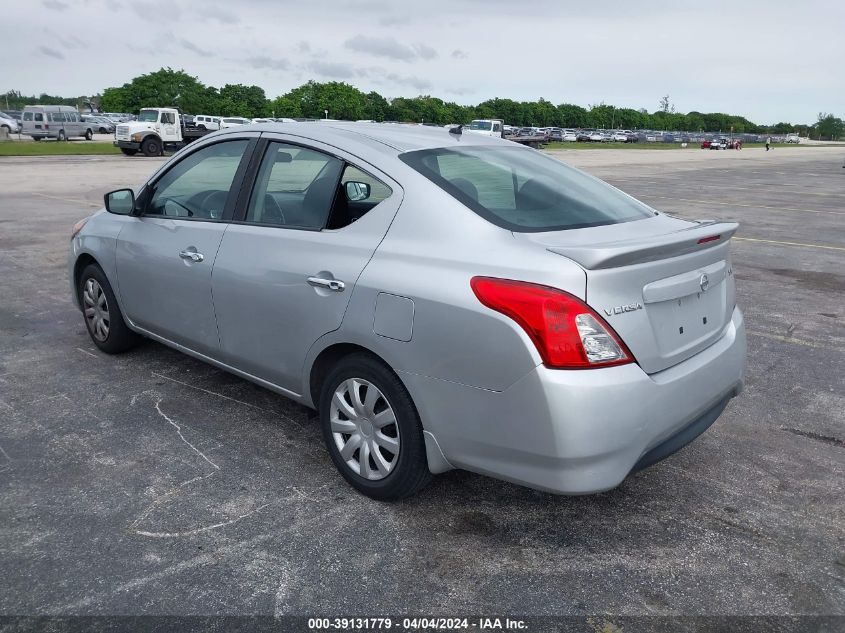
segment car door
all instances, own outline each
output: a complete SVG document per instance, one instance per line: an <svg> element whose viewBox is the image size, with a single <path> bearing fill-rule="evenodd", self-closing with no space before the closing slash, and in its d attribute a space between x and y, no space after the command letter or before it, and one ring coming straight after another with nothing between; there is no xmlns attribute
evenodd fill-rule
<svg viewBox="0 0 845 633"><path fill-rule="evenodd" d="M116 246L116 268L122 307L127 317L138 327L204 354L213 354L220 348L211 293L211 276L214 259L233 209L245 168L257 135L253 134L208 144L185 154L154 177L139 196L140 216L131 217L119 233Z"/></svg>
<svg viewBox="0 0 845 633"><path fill-rule="evenodd" d="M252 167L252 188L243 187L236 216L224 235L215 263L212 281L223 358L236 367L294 393L300 393L303 367L307 351L317 339L340 326L355 283L385 234L401 201L401 188L383 173L335 149L315 142L285 141L285 137L273 135L273 141L262 140ZM370 192L369 201L349 200L340 181L366 179L369 187L352 187Z"/></svg>
<svg viewBox="0 0 845 633"><path fill-rule="evenodd" d="M181 140L181 132L177 116L175 112L169 111L171 112L160 112L159 118L161 137L163 142L168 143L173 142L177 142Z"/></svg>

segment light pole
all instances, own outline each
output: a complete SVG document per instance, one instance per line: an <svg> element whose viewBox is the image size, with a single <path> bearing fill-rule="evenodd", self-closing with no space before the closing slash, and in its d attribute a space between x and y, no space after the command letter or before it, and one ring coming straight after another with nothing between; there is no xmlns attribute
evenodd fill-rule
<svg viewBox="0 0 845 633"><path fill-rule="evenodd" d="M324 111L325 118L327 121L328 117L328 111L326 108Z"/></svg>

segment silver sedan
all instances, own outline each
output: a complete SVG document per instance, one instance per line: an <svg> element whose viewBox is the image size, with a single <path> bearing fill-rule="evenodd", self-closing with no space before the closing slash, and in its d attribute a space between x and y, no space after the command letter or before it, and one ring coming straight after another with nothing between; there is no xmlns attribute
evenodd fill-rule
<svg viewBox="0 0 845 633"><path fill-rule="evenodd" d="M629 475L677 451L707 429L742 389L746 350L743 318L737 306L729 245L737 224L687 221L659 213L610 186L541 153L506 140L413 126L324 122L291 126L272 124L241 126L209 135L180 151L139 188L107 193L104 209L74 226L69 261L71 289L94 343L105 353L125 352L146 336L318 410L326 447L342 476L360 492L378 499L397 499L416 492L436 473L461 468L555 493L584 494L613 488Z"/></svg>

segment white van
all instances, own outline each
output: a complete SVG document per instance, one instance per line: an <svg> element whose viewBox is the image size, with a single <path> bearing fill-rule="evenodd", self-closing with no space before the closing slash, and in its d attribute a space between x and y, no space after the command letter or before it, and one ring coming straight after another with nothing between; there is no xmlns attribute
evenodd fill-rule
<svg viewBox="0 0 845 633"><path fill-rule="evenodd" d="M83 137L87 140L93 139L94 129L93 124L84 121L76 108L63 105L34 105L25 106L22 117L22 134L31 136L36 142L44 138L54 138L58 140L66 140L73 137Z"/></svg>
<svg viewBox="0 0 845 633"><path fill-rule="evenodd" d="M229 117L227 118L222 118L220 121L220 129L224 129L236 126L243 125L248 125L253 122L249 119L238 117Z"/></svg>
<svg viewBox="0 0 845 633"><path fill-rule="evenodd" d="M220 129L220 118L206 115L194 115L194 123L197 128L215 131Z"/></svg>

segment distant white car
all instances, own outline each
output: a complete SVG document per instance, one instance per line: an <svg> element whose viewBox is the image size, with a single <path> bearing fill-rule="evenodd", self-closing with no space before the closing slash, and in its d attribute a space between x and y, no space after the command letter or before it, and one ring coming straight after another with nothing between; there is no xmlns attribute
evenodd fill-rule
<svg viewBox="0 0 845 633"><path fill-rule="evenodd" d="M792 144L796 144L800 143L800 138L798 134L789 134L786 138L786 143Z"/></svg>
<svg viewBox="0 0 845 633"><path fill-rule="evenodd" d="M565 142L577 142L577 133L573 130L564 130L562 136L562 140Z"/></svg>
<svg viewBox="0 0 845 633"><path fill-rule="evenodd" d="M598 131L595 131L591 133L589 138L591 142L601 142L605 139L602 133Z"/></svg>
<svg viewBox="0 0 845 633"><path fill-rule="evenodd" d="M615 142L623 142L623 143L628 141L628 134L623 131L618 131L613 133L612 140Z"/></svg>
<svg viewBox="0 0 845 633"><path fill-rule="evenodd" d="M20 126L17 120L9 116L4 113L0 112L0 128L5 128L9 134L14 134L20 132Z"/></svg>
<svg viewBox="0 0 845 633"><path fill-rule="evenodd" d="M238 117L229 117L220 119L220 129L224 129L240 125L247 125L253 122L249 119Z"/></svg>
<svg viewBox="0 0 845 633"><path fill-rule="evenodd" d="M196 115L194 118L194 122L197 128L215 131L221 129L220 122L220 118L207 115Z"/></svg>

